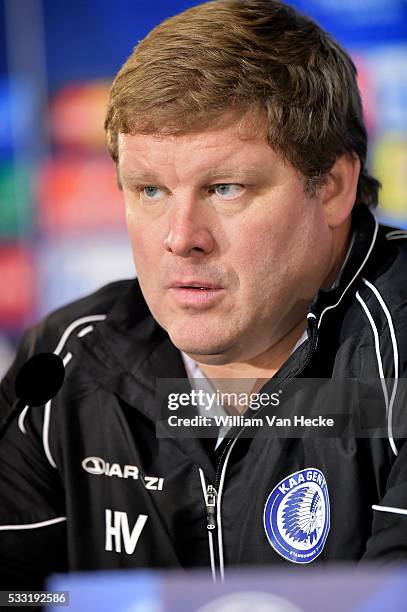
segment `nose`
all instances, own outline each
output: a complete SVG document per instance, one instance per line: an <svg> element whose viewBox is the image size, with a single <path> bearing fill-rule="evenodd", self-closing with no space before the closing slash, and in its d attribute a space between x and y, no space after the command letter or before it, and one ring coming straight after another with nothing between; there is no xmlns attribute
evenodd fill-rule
<svg viewBox="0 0 407 612"><path fill-rule="evenodd" d="M171 253L183 257L196 256L200 256L211 253L215 244L215 240L210 228L211 214L214 214L205 203L191 199L188 201L178 202L174 202L169 217L169 221L168 232L164 242L166 250Z"/></svg>

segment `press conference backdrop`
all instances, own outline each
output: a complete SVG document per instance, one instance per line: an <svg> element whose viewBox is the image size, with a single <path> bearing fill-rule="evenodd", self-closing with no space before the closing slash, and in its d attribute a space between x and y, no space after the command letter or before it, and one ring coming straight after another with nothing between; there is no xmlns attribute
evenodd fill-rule
<svg viewBox="0 0 407 612"><path fill-rule="evenodd" d="M52 309L89 292L111 280L134 276L134 270L124 224L124 213L121 195L116 186L113 167L105 148L103 122L109 85L114 75L137 42L162 19L198 3L190 0L69 0L0 0L0 378L10 363L22 331ZM350 52L358 68L365 113L371 143L369 166L383 184L378 215L384 222L407 228L407 0L291 0L291 4L311 15L338 39Z"/></svg>

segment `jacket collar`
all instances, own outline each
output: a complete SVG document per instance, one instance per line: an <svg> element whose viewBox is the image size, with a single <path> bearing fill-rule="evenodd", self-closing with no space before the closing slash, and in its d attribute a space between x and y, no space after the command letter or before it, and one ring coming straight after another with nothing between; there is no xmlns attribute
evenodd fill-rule
<svg viewBox="0 0 407 612"><path fill-rule="evenodd" d="M309 312L316 317L317 325L319 330L323 321L328 317L328 313L335 314L335 310L342 304L344 300L358 285L359 280L368 270L377 256L377 243L382 240L379 235L379 225L373 214L366 206L361 205L355 207L352 214L352 228L354 236L346 262L341 272L339 280L331 290L320 289L314 297L310 305Z"/></svg>

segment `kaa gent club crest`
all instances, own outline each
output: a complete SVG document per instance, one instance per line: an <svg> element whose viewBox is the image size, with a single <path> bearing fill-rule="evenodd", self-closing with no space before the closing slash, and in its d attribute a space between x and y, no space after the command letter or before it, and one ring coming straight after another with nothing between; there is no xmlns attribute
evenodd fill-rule
<svg viewBox="0 0 407 612"><path fill-rule="evenodd" d="M265 505L264 514L264 526L269 542L279 555L290 561L296 563L311 563L323 550L330 526L330 512L329 499L326 480L322 472L315 468L307 468L293 473L279 482L270 494Z"/></svg>

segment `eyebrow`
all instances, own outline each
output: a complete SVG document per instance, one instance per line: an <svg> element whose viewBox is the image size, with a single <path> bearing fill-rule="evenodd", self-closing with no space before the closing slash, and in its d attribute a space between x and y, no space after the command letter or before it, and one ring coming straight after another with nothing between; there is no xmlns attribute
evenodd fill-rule
<svg viewBox="0 0 407 612"><path fill-rule="evenodd" d="M229 178L236 177L241 178L244 180L250 180L258 177L261 171L257 168L253 167L238 168L240 167L226 167L224 168L219 168L210 170L203 174L203 178L204 180L220 178L222 177Z"/></svg>
<svg viewBox="0 0 407 612"><path fill-rule="evenodd" d="M232 178L232 177L247 181L258 178L261 170L255 167L247 167L243 168L235 167L227 167L223 168L210 169L201 175L201 180L205 181L223 178ZM126 172L120 175L121 182L130 185L137 183L138 181L156 183L161 183L157 175L151 172Z"/></svg>

